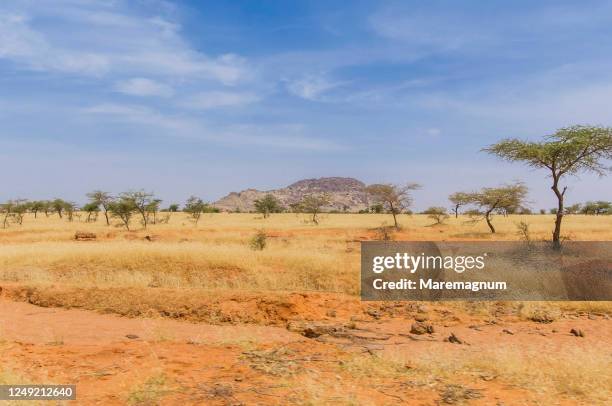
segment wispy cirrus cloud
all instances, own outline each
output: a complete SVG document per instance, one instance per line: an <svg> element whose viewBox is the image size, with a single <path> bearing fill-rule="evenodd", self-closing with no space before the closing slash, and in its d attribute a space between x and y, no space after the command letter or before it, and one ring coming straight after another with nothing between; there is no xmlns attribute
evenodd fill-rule
<svg viewBox="0 0 612 406"><path fill-rule="evenodd" d="M287 84L287 88L290 93L301 98L312 101L319 101L325 93L346 84L346 82L338 81L333 81L329 79L324 75L318 74L317 75L309 74L294 80L289 80Z"/></svg>
<svg viewBox="0 0 612 406"><path fill-rule="evenodd" d="M207 92L202 92L188 97L179 103L183 107L195 110L205 110L223 107L234 107L247 105L258 101L259 97L255 94L250 92L211 91Z"/></svg>
<svg viewBox="0 0 612 406"><path fill-rule="evenodd" d="M134 96L155 96L168 97L173 95L174 91L171 86L146 78L131 78L131 79L120 81L115 84L115 90L121 93Z"/></svg>
<svg viewBox="0 0 612 406"><path fill-rule="evenodd" d="M336 141L311 135L301 124L244 124L216 125L208 124L199 119L181 114L174 115L163 113L142 105L108 103L92 106L82 109L82 113L93 117L100 116L107 122L134 124L147 129L147 134L157 136L173 138L182 138L235 146L255 146L278 149L301 150L324 152L330 152L346 150L346 146Z"/></svg>

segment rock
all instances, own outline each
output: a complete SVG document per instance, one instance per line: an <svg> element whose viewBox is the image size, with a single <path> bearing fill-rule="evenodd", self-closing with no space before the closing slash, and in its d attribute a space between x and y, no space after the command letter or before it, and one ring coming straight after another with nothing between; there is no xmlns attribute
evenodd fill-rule
<svg viewBox="0 0 612 406"><path fill-rule="evenodd" d="M570 331L570 335L571 334L577 337L584 337L585 335L583 331L579 329L574 329L573 327Z"/></svg>
<svg viewBox="0 0 612 406"><path fill-rule="evenodd" d="M426 315L422 314L419 314L414 317L414 319L418 322L424 322L428 320L430 318Z"/></svg>
<svg viewBox="0 0 612 406"><path fill-rule="evenodd" d="M425 313L429 312L430 308L426 305L418 305L417 310L420 313Z"/></svg>
<svg viewBox="0 0 612 406"><path fill-rule="evenodd" d="M507 334L512 335L514 335L514 332L512 330L508 329L503 329L502 331Z"/></svg>
<svg viewBox="0 0 612 406"><path fill-rule="evenodd" d="M411 327L410 333L419 335L426 334L430 334L434 333L434 329L433 325L429 323L422 322L416 321L418 322L413 323Z"/></svg>
<svg viewBox="0 0 612 406"><path fill-rule="evenodd" d="M451 332L451 334L447 339L448 342L456 344L466 344L466 342L461 339Z"/></svg>
<svg viewBox="0 0 612 406"><path fill-rule="evenodd" d="M330 317L336 317L337 314L335 310L328 310L326 313L327 316Z"/></svg>
<svg viewBox="0 0 612 406"><path fill-rule="evenodd" d="M131 339L138 339L139 337L138 335L132 334L129 334L125 335L126 338Z"/></svg>
<svg viewBox="0 0 612 406"><path fill-rule="evenodd" d="M375 309L370 308L365 312L369 315L378 320L379 319L381 318L382 314L381 312Z"/></svg>
<svg viewBox="0 0 612 406"><path fill-rule="evenodd" d="M289 322L287 325L287 329L290 331L299 333L308 338L316 338L326 334L333 335L339 333L346 331L345 330L344 326L338 325L325 324L315 323L307 323Z"/></svg>
<svg viewBox="0 0 612 406"><path fill-rule="evenodd" d="M86 241L95 240L97 237L95 233L78 231L75 234L74 239L78 241Z"/></svg>

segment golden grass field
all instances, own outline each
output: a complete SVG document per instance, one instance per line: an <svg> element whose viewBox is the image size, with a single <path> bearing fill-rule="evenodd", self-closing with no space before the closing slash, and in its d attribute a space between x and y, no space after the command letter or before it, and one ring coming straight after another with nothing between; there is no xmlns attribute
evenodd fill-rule
<svg viewBox="0 0 612 406"><path fill-rule="evenodd" d="M259 338L246 329L204 342L195 337L185 341L174 337L189 326L178 325L154 334L145 347L128 347L147 355L155 348L155 361L135 357L133 368L141 371L109 372L109 378L131 382L118 397L99 388L108 378L70 374L54 367L65 366L85 349L71 343L71 332L56 328L46 344L33 344L28 353L14 336L5 337L2 346L6 354L0 375L1 381L27 380L36 382L42 374L55 381L77 379L92 392L91 402L109 404L158 404L191 403L196 389L180 379L185 374L196 374L191 369L168 366L173 354L163 360L158 356L165 351L188 351L204 359L218 356L222 365L232 365L231 394L210 389L203 404L266 404L283 404L283 399L302 404L559 404L604 404L612 397L610 302L514 303L431 303L425 312L436 325L436 341L401 340L419 309L420 304L359 303L359 241L379 239L379 228L393 223L390 214L322 214L319 226L308 222L306 214L273 214L267 220L256 214L204 214L197 227L182 213L173 213L168 224L155 224L131 231L106 225L101 215L96 223L86 223L83 216L70 222L55 216L27 215L22 224L0 230L0 282L3 298L49 308L81 309L94 323L111 321L95 318L123 316L194 322L201 326L244 325L272 330L296 322L332 323L394 337L373 354L362 339L349 343L308 339L278 347L266 341L268 330ZM393 234L394 240L520 240L517 223L528 222L532 240L550 239L554 219L553 215L497 216L492 219L498 232L491 235L485 223L471 223L467 217L451 218L443 225L432 226L433 221L424 215L400 215L401 230ZM612 241L612 216L565 216L562 234L571 240ZM470 346L456 346L441 341L450 329L468 338ZM260 229L268 236L265 250L251 250L250 241ZM76 231L95 232L95 241L74 241ZM585 339L567 335L571 326L579 326L587 332ZM38 368L25 367L33 350L41 360ZM549 316L551 324L536 323L529 320L541 312ZM117 343L100 338L100 351L109 351ZM66 351L60 361L50 354L49 342L55 342L54 351ZM210 375L198 376L202 382L215 382L222 378ZM338 362L312 362L314 356L330 357ZM251 364L248 374L241 369L246 358ZM297 355L307 354L308 361L292 361ZM290 346L292 352L279 355L278 349ZM257 389L245 389L246 381L258 384ZM281 375L283 386L270 385ZM516 332L512 335L502 333L509 326ZM239 380L236 374L250 376L247 381ZM418 392L415 399L403 394Z"/></svg>

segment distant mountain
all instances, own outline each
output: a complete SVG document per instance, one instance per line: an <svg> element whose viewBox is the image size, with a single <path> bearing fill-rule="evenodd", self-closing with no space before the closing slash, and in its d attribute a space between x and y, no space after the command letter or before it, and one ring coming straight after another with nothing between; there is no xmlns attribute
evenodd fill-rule
<svg viewBox="0 0 612 406"><path fill-rule="evenodd" d="M239 211L243 212L254 211L254 201L261 198L267 194L272 194L286 207L299 202L308 194L318 194L325 193L330 196L331 204L324 208L325 212L333 210L355 212L368 207L367 197L364 183L354 178L336 177L328 177L324 178L300 180L284 188L274 190L264 191L249 189L239 192L233 192L214 203L215 206L224 211Z"/></svg>

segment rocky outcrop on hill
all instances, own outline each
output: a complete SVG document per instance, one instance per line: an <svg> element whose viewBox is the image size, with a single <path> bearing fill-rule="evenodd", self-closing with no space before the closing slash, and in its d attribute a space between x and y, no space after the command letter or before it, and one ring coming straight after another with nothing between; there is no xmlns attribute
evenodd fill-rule
<svg viewBox="0 0 612 406"><path fill-rule="evenodd" d="M300 180L284 188L266 191L262 191L254 189L249 189L239 192L233 192L214 203L217 208L226 211L238 211L245 212L254 211L254 201L263 197L267 194L271 194L277 198L285 208L289 208L291 204L299 203L307 194L327 194L330 198L330 205L325 207L323 211L337 211L356 212L367 207L368 203L364 183L353 178L337 177L327 177L325 178Z"/></svg>

